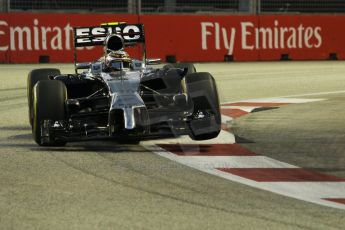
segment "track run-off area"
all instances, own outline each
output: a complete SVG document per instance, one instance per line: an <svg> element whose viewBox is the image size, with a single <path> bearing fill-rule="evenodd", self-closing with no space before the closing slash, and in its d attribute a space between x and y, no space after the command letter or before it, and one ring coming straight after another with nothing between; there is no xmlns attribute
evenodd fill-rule
<svg viewBox="0 0 345 230"><path fill-rule="evenodd" d="M53 148L38 147L32 140L27 111L26 80L28 72L34 68L59 67L62 73L73 73L73 65L62 64L28 65L0 65L0 229L344 229L345 223L345 63L338 61L318 62L207 63L194 64L198 72L210 72L216 79L222 106L223 130L218 138L203 142L193 142L185 137L170 139L144 141L137 145L122 144L115 141L95 141L68 143L65 147Z"/></svg>

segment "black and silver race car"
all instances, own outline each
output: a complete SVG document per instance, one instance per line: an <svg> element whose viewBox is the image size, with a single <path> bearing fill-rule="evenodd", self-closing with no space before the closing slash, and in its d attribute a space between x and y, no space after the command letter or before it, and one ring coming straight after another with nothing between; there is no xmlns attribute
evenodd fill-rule
<svg viewBox="0 0 345 230"><path fill-rule="evenodd" d="M219 100L215 81L211 74L206 72L197 72L193 64L187 63L168 64L160 68L152 68L147 65L159 63L159 59L146 59L146 51L143 47L143 60L131 60L124 51L126 47L137 45L145 46L144 26L140 24L109 23L94 27L82 27L74 29L75 61L75 74L61 74L58 69L49 68L32 70L28 75L27 90L30 123L32 127L33 138L38 145L45 146L61 146L67 142L111 137L120 140L132 140L136 142L146 138L188 135L194 140L204 140L217 137L221 129L221 116L219 106ZM96 61L88 63L76 63L76 48L86 46L97 46L103 44L105 52L103 57Z"/></svg>

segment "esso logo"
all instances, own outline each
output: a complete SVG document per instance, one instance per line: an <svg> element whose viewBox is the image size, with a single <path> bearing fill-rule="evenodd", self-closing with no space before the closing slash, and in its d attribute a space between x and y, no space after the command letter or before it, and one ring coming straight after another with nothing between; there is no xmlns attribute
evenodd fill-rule
<svg viewBox="0 0 345 230"><path fill-rule="evenodd" d="M141 28L136 25L126 25L128 26L120 27L108 27L110 28L102 27L78 28L77 28L76 32L77 42L78 44L87 43L99 43L104 42L105 39L108 34L116 34L120 36L126 41L135 41L141 38Z"/></svg>
<svg viewBox="0 0 345 230"><path fill-rule="evenodd" d="M133 36L129 35L127 35L123 36L124 40L138 40L140 37L140 35L136 33L141 33L140 32L140 30L137 26L133 25L128 25L130 26L126 26L123 30L122 33L125 34L135 33L137 34Z"/></svg>
<svg viewBox="0 0 345 230"><path fill-rule="evenodd" d="M100 27L96 27L92 28L78 28L76 32L77 37L78 36L82 36L80 37L84 36L97 35L95 36L100 35L106 35L107 33L107 32L106 28Z"/></svg>
<svg viewBox="0 0 345 230"><path fill-rule="evenodd" d="M123 37L124 40L136 40L140 39L141 35L139 34L138 33L142 32L141 31L139 27L135 25L128 25L123 28L117 27L116 26L114 33L115 33ZM132 32L135 35L131 35Z"/></svg>

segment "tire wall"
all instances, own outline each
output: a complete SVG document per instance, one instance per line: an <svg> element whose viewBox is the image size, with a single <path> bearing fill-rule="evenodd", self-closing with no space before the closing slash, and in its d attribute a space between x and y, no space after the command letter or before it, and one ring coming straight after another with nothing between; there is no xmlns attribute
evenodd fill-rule
<svg viewBox="0 0 345 230"><path fill-rule="evenodd" d="M142 15L116 14L70 14L58 13L54 14L24 13L2 13L0 17L0 63L24 63L55 62L64 63L73 62L73 27L80 26L96 26L102 23L112 21L124 21L128 23L143 23L145 27L147 52L149 58L160 58L164 61L172 57L178 61L187 62L232 61L253 61L296 60L312 60L345 59L345 31L341 27L345 22L345 16L337 15L223 15L216 16L204 15ZM102 54L102 46L92 48L85 48L78 50L78 61L89 61L99 58ZM140 48L131 48L130 55L140 59Z"/></svg>

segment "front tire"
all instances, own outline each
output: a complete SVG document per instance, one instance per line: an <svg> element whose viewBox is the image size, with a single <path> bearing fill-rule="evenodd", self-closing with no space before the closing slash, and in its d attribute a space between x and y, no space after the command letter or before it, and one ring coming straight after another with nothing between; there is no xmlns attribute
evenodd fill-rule
<svg viewBox="0 0 345 230"><path fill-rule="evenodd" d="M37 82L44 80L48 80L49 78L49 76L55 76L60 74L60 70L59 69L51 68L44 68L40 69L35 69L31 71L28 75L27 82L27 93L29 112L29 120L31 127L33 123L33 113L32 109L33 101L33 88Z"/></svg>
<svg viewBox="0 0 345 230"><path fill-rule="evenodd" d="M185 80L187 94L193 105L193 114L190 121L188 123L189 132L189 136L194 140L204 140L211 139L217 137L220 132L221 128L221 117L219 101L217 89L215 81L211 74L207 73L193 73L186 75Z"/></svg>
<svg viewBox="0 0 345 230"><path fill-rule="evenodd" d="M40 81L34 86L33 91L33 124L32 129L33 137L36 143L41 146L63 146L66 142L57 140L49 132L47 136L44 130L44 122L48 121L52 122L65 120L66 116L65 102L67 99L67 91L66 87L63 82L54 80L48 80L44 81Z"/></svg>

